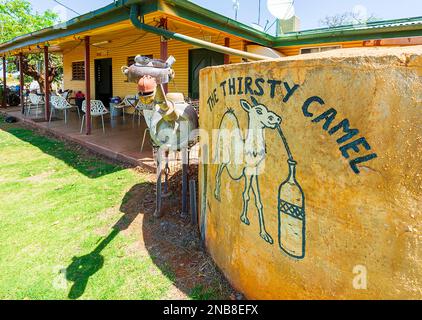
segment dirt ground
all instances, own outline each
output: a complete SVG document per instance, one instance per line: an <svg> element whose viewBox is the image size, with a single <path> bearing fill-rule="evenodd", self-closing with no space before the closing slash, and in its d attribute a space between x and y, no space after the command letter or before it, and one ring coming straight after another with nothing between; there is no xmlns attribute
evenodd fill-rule
<svg viewBox="0 0 422 320"><path fill-rule="evenodd" d="M135 169L144 176L148 176L149 183L135 186L127 193L131 196L124 206L123 211L136 216L127 231L136 233L142 230L142 234L139 238L139 250L146 250L156 264L163 270L170 270L174 273L175 288L171 294L173 299L184 299L188 296L203 299L243 299L242 295L235 292L204 249L201 242L198 227L190 224L190 214L182 218L181 211L181 171L174 173L169 180L169 187L171 195L163 200L162 216L158 218L153 216L155 209L155 175L147 173L140 168ZM189 176L191 180L197 176L197 166L189 166Z"/></svg>

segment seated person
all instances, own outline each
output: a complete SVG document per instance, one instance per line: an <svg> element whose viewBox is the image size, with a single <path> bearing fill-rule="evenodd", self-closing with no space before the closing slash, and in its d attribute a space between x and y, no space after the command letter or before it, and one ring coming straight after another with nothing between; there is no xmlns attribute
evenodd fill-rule
<svg viewBox="0 0 422 320"><path fill-rule="evenodd" d="M78 91L75 95L75 103L77 107L81 110L82 106L82 103L85 99L85 95L80 91Z"/></svg>

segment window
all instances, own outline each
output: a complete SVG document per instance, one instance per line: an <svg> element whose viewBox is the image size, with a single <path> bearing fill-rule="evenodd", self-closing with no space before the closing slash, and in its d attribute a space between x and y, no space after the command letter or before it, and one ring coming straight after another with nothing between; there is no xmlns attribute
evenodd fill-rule
<svg viewBox="0 0 422 320"><path fill-rule="evenodd" d="M72 80L85 80L85 66L84 61L81 61L77 62L72 62Z"/></svg>
<svg viewBox="0 0 422 320"><path fill-rule="evenodd" d="M318 47L302 48L300 52L301 54L305 54L314 53L322 52L339 49L342 47L340 46L326 46L324 47Z"/></svg>
<svg viewBox="0 0 422 320"><path fill-rule="evenodd" d="M301 54L306 54L320 52L319 48L305 48L301 49Z"/></svg>
<svg viewBox="0 0 422 320"><path fill-rule="evenodd" d="M129 56L127 59L127 66L129 66L129 67L135 63L135 56ZM141 55L148 58L153 59L153 55Z"/></svg>

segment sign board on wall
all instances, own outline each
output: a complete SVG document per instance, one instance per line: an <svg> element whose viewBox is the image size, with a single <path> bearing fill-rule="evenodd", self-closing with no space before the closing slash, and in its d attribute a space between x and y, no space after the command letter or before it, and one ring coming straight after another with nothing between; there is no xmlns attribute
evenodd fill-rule
<svg viewBox="0 0 422 320"><path fill-rule="evenodd" d="M201 137L203 162L200 167L200 210L201 230L210 253L235 287L245 293L248 298L364 298L421 298L422 276L421 262L422 218L422 47L413 48L340 50L334 52L269 61L214 67L201 71L200 127L204 132Z"/></svg>
<svg viewBox="0 0 422 320"><path fill-rule="evenodd" d="M105 57L109 56L109 51L107 50L100 50L96 52L96 57Z"/></svg>

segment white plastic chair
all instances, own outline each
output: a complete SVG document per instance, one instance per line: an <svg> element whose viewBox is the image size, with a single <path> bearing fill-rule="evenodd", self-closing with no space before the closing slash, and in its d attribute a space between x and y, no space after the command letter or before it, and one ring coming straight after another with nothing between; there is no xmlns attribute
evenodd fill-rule
<svg viewBox="0 0 422 320"><path fill-rule="evenodd" d="M114 108L118 109L122 109L123 120L125 120L125 108L129 107L133 107L136 108L137 100L137 96L135 95L127 95L122 101L122 102L114 106Z"/></svg>
<svg viewBox="0 0 422 320"><path fill-rule="evenodd" d="M24 96L24 101L23 114L26 116L27 109L30 105L31 103L29 98L29 94L25 93Z"/></svg>
<svg viewBox="0 0 422 320"><path fill-rule="evenodd" d="M155 111L155 102L153 99L151 103L147 104L143 103L140 99L136 105L135 108L135 112L133 115L133 123L134 121L135 114L138 114L138 126L140 126L140 119L141 115L143 116L147 126L144 131L143 136L141 147L141 152L143 152L144 145L146 137L147 132L150 132L150 126L153 115Z"/></svg>
<svg viewBox="0 0 422 320"><path fill-rule="evenodd" d="M39 106L45 105L44 104L44 100L43 96L38 95L34 93L30 93L29 96L29 103L26 110L26 116L29 116L31 111L31 108L34 107L36 108L36 115L38 115Z"/></svg>
<svg viewBox="0 0 422 320"><path fill-rule="evenodd" d="M140 121L142 113L143 115L144 110L148 110L149 109L154 110L155 108L155 104L156 104L154 100L152 100L152 102L148 104L143 103L141 100L142 99L139 99L134 107L135 108L135 112L133 114L132 122L134 123L135 116L138 115L138 126L140 126Z"/></svg>
<svg viewBox="0 0 422 320"><path fill-rule="evenodd" d="M102 125L103 133L105 133L104 119L104 115L109 113L109 112L104 105L102 101L98 100L92 100L90 101L90 105L91 123L92 121L92 117L96 117L100 116L102 120ZM83 131L84 123L86 112L86 100L84 100L82 104L82 111L85 113L82 118L81 128L80 132L82 133Z"/></svg>
<svg viewBox="0 0 422 320"><path fill-rule="evenodd" d="M68 101L70 96L71 91L70 93L70 91L65 91L60 95L67 101Z"/></svg>
<svg viewBox="0 0 422 320"><path fill-rule="evenodd" d="M49 121L49 125L50 125L53 113L57 110L62 110L64 113L64 119L66 125L67 123L67 110L76 107L76 108L78 112L78 116L80 119L80 115L79 108L70 104L64 97L60 96L51 96L50 100L51 102L52 107L51 109Z"/></svg>

